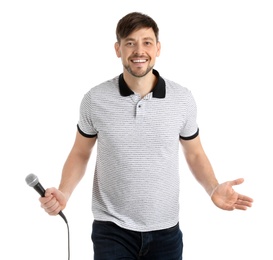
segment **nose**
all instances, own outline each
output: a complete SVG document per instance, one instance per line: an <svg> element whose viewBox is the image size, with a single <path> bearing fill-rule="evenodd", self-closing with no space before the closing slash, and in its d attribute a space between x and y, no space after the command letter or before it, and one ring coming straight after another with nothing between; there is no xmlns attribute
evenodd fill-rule
<svg viewBox="0 0 273 260"><path fill-rule="evenodd" d="M140 56L144 54L144 50L141 45L142 44L135 44L135 49L134 47L133 53L138 56Z"/></svg>

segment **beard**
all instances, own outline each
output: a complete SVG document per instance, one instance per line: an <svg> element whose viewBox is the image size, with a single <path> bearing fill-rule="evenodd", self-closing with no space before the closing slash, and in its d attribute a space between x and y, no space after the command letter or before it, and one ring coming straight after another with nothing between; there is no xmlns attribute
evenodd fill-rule
<svg viewBox="0 0 273 260"><path fill-rule="evenodd" d="M124 67L128 72L130 74L135 77L139 77L138 78L146 76L153 68L155 66L148 66L146 70L142 70L142 69L137 71L133 71L129 65L126 66L125 64Z"/></svg>

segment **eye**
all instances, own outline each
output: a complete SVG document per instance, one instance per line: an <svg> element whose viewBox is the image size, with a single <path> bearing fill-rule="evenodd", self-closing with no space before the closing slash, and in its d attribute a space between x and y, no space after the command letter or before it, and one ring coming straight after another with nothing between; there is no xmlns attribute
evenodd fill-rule
<svg viewBox="0 0 273 260"><path fill-rule="evenodd" d="M152 45L152 43L148 41L147 42L146 40L145 45L148 46Z"/></svg>
<svg viewBox="0 0 273 260"><path fill-rule="evenodd" d="M134 46L134 43L132 42L127 42L126 45L127 46L132 47L130 46Z"/></svg>

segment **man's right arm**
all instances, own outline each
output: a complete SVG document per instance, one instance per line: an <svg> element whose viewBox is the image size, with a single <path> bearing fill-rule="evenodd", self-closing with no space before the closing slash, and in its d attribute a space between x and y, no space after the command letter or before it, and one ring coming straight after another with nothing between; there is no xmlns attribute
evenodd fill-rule
<svg viewBox="0 0 273 260"><path fill-rule="evenodd" d="M48 188L45 193L45 197L40 198L41 205L48 214L52 215L56 215L65 208L66 204L70 197L73 191L84 175L86 170L87 165L93 148L96 142L96 137L90 138L85 137L78 132L77 132L74 144L72 148L64 165L62 173L61 181L58 189L54 188Z"/></svg>

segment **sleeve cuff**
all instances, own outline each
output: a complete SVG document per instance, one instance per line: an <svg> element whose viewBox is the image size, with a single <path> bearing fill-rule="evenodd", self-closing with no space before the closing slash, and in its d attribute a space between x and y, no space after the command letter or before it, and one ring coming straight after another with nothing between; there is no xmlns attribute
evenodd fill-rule
<svg viewBox="0 0 273 260"><path fill-rule="evenodd" d="M196 133L194 135L186 137L180 136L180 139L185 140L191 140L195 138L199 135L199 128L198 128Z"/></svg>
<svg viewBox="0 0 273 260"><path fill-rule="evenodd" d="M97 136L97 134L95 134L93 135L84 133L80 128L78 124L77 123L77 128L79 133L83 136L89 138L93 138Z"/></svg>

